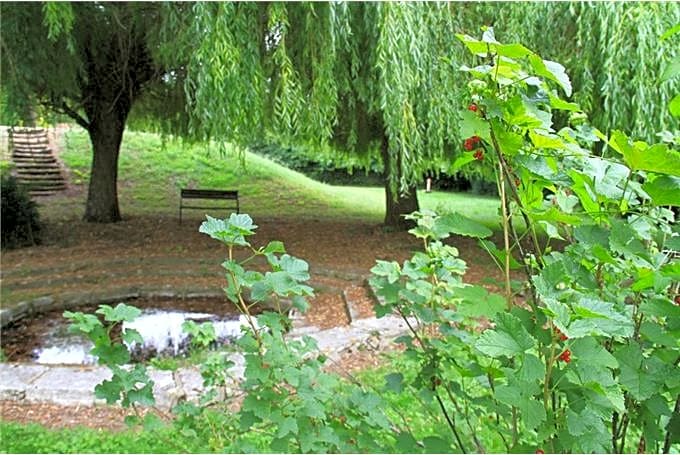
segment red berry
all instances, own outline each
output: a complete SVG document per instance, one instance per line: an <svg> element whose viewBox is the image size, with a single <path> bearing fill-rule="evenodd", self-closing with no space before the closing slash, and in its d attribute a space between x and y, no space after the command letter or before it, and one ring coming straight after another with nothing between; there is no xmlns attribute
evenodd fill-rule
<svg viewBox="0 0 680 455"><path fill-rule="evenodd" d="M680 295L677 295L674 300L675 304L680 306Z"/></svg>
<svg viewBox="0 0 680 455"><path fill-rule="evenodd" d="M468 111L469 110L473 112L477 112L478 111L478 107L475 103L471 103L468 107Z"/></svg>
<svg viewBox="0 0 680 455"><path fill-rule="evenodd" d="M568 340L569 338L568 336L561 332L561 330L557 328L555 328L555 333L559 339L559 340L564 341Z"/></svg>
<svg viewBox="0 0 680 455"><path fill-rule="evenodd" d="M515 185L518 187L520 186L521 182L519 178L515 178L514 181Z"/></svg>
<svg viewBox="0 0 680 455"><path fill-rule="evenodd" d="M484 154L483 150L479 149L474 153L474 155L473 156L475 160L482 161L484 158Z"/></svg>
<svg viewBox="0 0 680 455"><path fill-rule="evenodd" d="M469 151L473 150L478 143L480 142L481 138L478 136L474 136L467 138L464 142L464 148Z"/></svg>
<svg viewBox="0 0 680 455"><path fill-rule="evenodd" d="M540 449L536 449L535 453L538 454L543 454L545 453L542 449L538 448Z"/></svg>
<svg viewBox="0 0 680 455"><path fill-rule="evenodd" d="M571 359L571 353L569 349L566 350L560 354L559 359L560 360L564 361L565 363L569 363Z"/></svg>

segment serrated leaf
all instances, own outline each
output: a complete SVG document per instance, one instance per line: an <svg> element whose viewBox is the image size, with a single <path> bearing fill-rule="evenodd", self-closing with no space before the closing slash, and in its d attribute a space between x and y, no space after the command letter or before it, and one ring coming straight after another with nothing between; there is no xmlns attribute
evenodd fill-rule
<svg viewBox="0 0 680 455"><path fill-rule="evenodd" d="M285 253L286 251L283 242L279 241L272 241L267 244L267 246L263 249L263 253L267 254L280 253Z"/></svg>
<svg viewBox="0 0 680 455"><path fill-rule="evenodd" d="M289 434L297 435L298 431L298 427L297 422L294 418L290 417L286 417L280 422L278 426L277 437L282 438Z"/></svg>
<svg viewBox="0 0 680 455"><path fill-rule="evenodd" d="M572 93L572 85L564 67L559 63L547 60L543 60L538 56L534 54L528 58L536 74L558 83L565 93L568 98Z"/></svg>
<svg viewBox="0 0 680 455"><path fill-rule="evenodd" d="M504 310L507 304L506 300L503 296L493 293L489 293L483 286L466 286L455 290L455 296L463 300L457 305L456 309L459 314L470 317L476 317L485 316L490 318L496 314Z"/></svg>
<svg viewBox="0 0 680 455"><path fill-rule="evenodd" d="M290 276L299 281L307 281L310 277L308 272L309 270L309 266L307 262L303 260L285 254L281 258L279 264L282 269L290 274Z"/></svg>
<svg viewBox="0 0 680 455"><path fill-rule="evenodd" d="M135 343L143 344L144 341L140 333L136 329L126 328L122 333L122 339L126 344L131 345Z"/></svg>
<svg viewBox="0 0 680 455"><path fill-rule="evenodd" d="M475 344L476 348L483 353L490 356L495 357L505 356L510 357L520 354L534 347L535 345L535 340L527 331L518 318L510 314L502 313L497 316L497 325L495 329L487 329L478 339Z"/></svg>
<svg viewBox="0 0 680 455"><path fill-rule="evenodd" d="M618 349L614 354L620 365L620 375L619 380L623 388L627 390L636 399L642 401L651 397L659 388L663 383L665 379L665 373L658 363L651 361L654 359L645 359L638 344L632 344Z"/></svg>
<svg viewBox="0 0 680 455"><path fill-rule="evenodd" d="M680 176L680 152L671 149L665 144L655 144L648 146L643 143L639 143L631 144L627 136L620 131L616 130L612 132L609 142L610 146L623 155L624 161L632 170L639 170L670 175Z"/></svg>
<svg viewBox="0 0 680 455"><path fill-rule="evenodd" d="M116 322L133 322L142 313L138 308L121 303L119 303L114 309L107 305L101 305L99 309L94 312L104 315L105 321Z"/></svg>
<svg viewBox="0 0 680 455"><path fill-rule="evenodd" d="M449 169L449 173L454 174L460 170L463 167L471 162L475 161L475 152L469 151L471 152L465 152L457 158Z"/></svg>
<svg viewBox="0 0 680 455"><path fill-rule="evenodd" d="M423 443L424 447L426 453L435 453L439 454L450 453L452 452L452 447L450 443L438 437L434 436L428 436L423 439Z"/></svg>
<svg viewBox="0 0 680 455"><path fill-rule="evenodd" d="M589 337L575 340L571 343L570 348L575 357L585 364L596 365L614 369L618 367L618 363L615 357L611 354L593 338Z"/></svg>
<svg viewBox="0 0 680 455"><path fill-rule="evenodd" d="M521 358L521 365L517 373L518 379L523 382L533 382L542 380L545 376L545 364L538 359L534 354L524 354Z"/></svg>
<svg viewBox="0 0 680 455"><path fill-rule="evenodd" d="M124 345L114 345L98 344L90 351L93 356L98 357L99 361L104 364L111 365L122 365L130 361L130 355L127 349Z"/></svg>
<svg viewBox="0 0 680 455"><path fill-rule="evenodd" d="M476 238L485 238L490 236L494 233L488 228L482 224L476 221L466 217L458 213L449 213L438 218L436 223L439 223L441 229L456 234Z"/></svg>
<svg viewBox="0 0 680 455"><path fill-rule="evenodd" d="M395 393L401 393L403 389L403 382L404 376L400 373L391 373L385 376L386 385L385 383L385 389L391 391Z"/></svg>
<svg viewBox="0 0 680 455"><path fill-rule="evenodd" d="M473 136L478 136L486 141L490 141L490 133L489 124L480 117L480 116L473 112L467 110L460 112L461 119L459 125L461 138L469 138Z"/></svg>
<svg viewBox="0 0 680 455"><path fill-rule="evenodd" d="M400 268L398 263L394 261L389 262L381 260L376 260L376 265L370 270L372 274L379 276L385 277L389 283L393 283L399 280L400 276Z"/></svg>
<svg viewBox="0 0 680 455"><path fill-rule="evenodd" d="M662 175L652 180L649 180L643 184L643 189L651 197L653 202L657 205L667 205L680 206L680 177Z"/></svg>

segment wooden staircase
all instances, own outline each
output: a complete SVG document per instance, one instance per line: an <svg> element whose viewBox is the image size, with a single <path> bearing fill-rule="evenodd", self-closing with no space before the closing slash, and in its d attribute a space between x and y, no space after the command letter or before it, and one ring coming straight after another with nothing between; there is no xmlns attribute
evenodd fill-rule
<svg viewBox="0 0 680 455"><path fill-rule="evenodd" d="M52 152L46 130L42 128L24 127L12 127L9 132L9 145L12 152L12 160L15 165L15 173L18 183L25 185L28 189L31 196L47 196L66 189L66 183L60 166Z"/></svg>

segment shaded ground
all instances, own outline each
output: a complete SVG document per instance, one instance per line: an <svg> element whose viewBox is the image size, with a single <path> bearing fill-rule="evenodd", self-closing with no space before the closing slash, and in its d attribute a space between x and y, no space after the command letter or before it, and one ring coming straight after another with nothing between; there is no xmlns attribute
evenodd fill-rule
<svg viewBox="0 0 680 455"><path fill-rule="evenodd" d="M47 295L96 292L154 285L170 289L209 289L219 291L224 284L224 277L220 265L227 253L217 242L198 232L201 219L197 216L179 226L176 218L134 216L116 224L98 225L77 221L52 223L48 229L44 245L2 253L2 306L9 306L26 299ZM349 323L345 300L351 299L360 318L372 316L372 304L364 283L376 259L403 261L422 245L407 233L383 231L380 226L355 221L268 219L255 219L259 227L252 240L257 248L272 240L283 240L289 253L309 261L313 287L318 292L303 323L326 328ZM0 417L5 420L27 423L34 422L53 427L85 425L92 428L121 429L124 410L109 407L79 408L49 405L0 402ZM487 278L499 278L491 263L477 248L470 238L453 238L450 242L459 248L469 267L467 281L482 282ZM380 356L377 352L363 351L347 355L338 363L328 366L335 371L345 373L380 364Z"/></svg>

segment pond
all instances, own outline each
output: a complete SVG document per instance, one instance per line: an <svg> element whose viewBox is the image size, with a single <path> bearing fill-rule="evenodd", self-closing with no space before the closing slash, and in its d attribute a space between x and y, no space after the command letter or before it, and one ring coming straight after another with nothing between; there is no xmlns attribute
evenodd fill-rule
<svg viewBox="0 0 680 455"><path fill-rule="evenodd" d="M185 354L189 345L189 336L183 332L182 325L185 321L206 322L213 322L219 345L225 345L230 343L241 334L241 326L246 324L245 318L241 316L231 303L221 299L189 299L185 300L169 299L140 299L123 302L141 309L143 313L133 322L124 324L124 328L133 328L139 332L145 342L129 347L134 361L146 360L153 357L176 356ZM31 362L43 364L55 364L84 365L96 363L96 359L88 353L93 344L80 335L69 333L68 329L69 321L64 318L62 310L56 310L25 318L3 327L0 345L7 361L16 362ZM94 312L98 306L92 305L73 310L89 313Z"/></svg>

